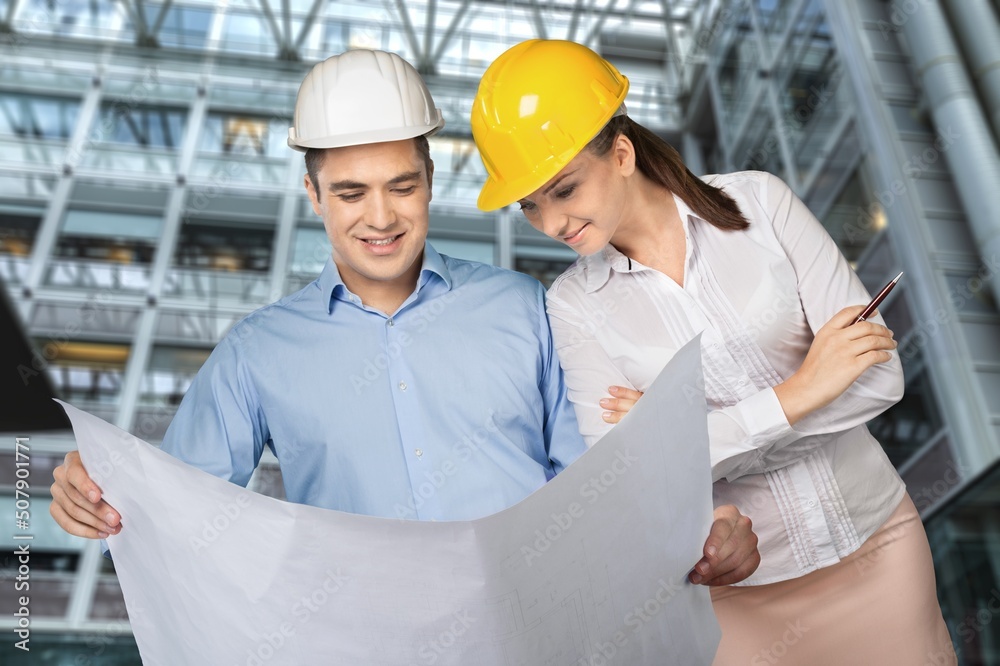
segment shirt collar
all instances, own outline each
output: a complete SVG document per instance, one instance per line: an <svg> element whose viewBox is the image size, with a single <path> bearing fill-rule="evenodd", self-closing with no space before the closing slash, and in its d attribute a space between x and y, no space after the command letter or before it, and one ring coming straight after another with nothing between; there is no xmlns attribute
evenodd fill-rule
<svg viewBox="0 0 1000 666"><path fill-rule="evenodd" d="M334 300L339 296L349 299L351 293L345 285L337 267L331 256L327 260L318 280L319 287L328 313L332 312ZM452 279L448 268L443 258L429 243L425 241L421 272L415 292L419 292L433 275L439 276L448 290L452 288Z"/></svg>
<svg viewBox="0 0 1000 666"><path fill-rule="evenodd" d="M585 258L585 293L592 293L606 284L610 278L612 271L619 272L631 272L648 268L631 259L609 244L599 252ZM688 229L690 217L698 217L678 195L671 193L684 229L686 241L686 264L691 252Z"/></svg>

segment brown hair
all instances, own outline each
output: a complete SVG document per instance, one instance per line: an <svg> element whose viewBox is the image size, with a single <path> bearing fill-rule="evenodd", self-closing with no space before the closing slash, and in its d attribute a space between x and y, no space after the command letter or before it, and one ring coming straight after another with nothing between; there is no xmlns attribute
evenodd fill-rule
<svg viewBox="0 0 1000 666"><path fill-rule="evenodd" d="M308 174L315 190L317 195L317 199L321 199L321 194L318 181L318 173L323 165L326 153L326 149L309 148L306 151L304 159ZM426 136L418 136L413 139L415 143L418 153L424 162L428 183L431 181L432 165L432 161L430 156L429 143Z"/></svg>
<svg viewBox="0 0 1000 666"><path fill-rule="evenodd" d="M588 145L588 149L598 156L606 156L619 134L626 136L635 147L636 165L641 173L654 182L680 197L697 215L716 227L725 230L743 230L749 226L749 222L731 197L720 189L706 183L692 173L684 164L680 155L675 148L648 129L637 123L627 116L615 116Z"/></svg>

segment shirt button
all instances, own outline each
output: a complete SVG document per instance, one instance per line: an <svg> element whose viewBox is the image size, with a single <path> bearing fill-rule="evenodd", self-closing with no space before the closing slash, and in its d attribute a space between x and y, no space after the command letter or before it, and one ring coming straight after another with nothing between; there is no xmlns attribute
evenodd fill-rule
<svg viewBox="0 0 1000 666"><path fill-rule="evenodd" d="M422 457L423 452L422 451L421 449L417 448L414 452L417 457Z"/></svg>
<svg viewBox="0 0 1000 666"><path fill-rule="evenodd" d="M391 317L387 320L387 324L389 327L393 327L394 325L394 321Z"/></svg>
<svg viewBox="0 0 1000 666"><path fill-rule="evenodd" d="M407 387L406 383L401 381L398 386L399 386L400 390L406 391Z"/></svg>
<svg viewBox="0 0 1000 666"><path fill-rule="evenodd" d="M807 507L812 508L814 508L816 504L817 503L813 500L808 500L806 503Z"/></svg>

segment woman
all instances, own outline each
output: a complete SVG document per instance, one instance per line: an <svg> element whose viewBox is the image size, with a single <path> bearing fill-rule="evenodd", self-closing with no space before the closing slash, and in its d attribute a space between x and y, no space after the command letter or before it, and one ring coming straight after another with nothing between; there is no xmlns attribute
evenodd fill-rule
<svg viewBox="0 0 1000 666"><path fill-rule="evenodd" d="M851 325L870 297L820 223L779 178L754 171L697 179L670 146L624 115L627 80L610 64L585 47L570 42L534 40L512 47L487 69L473 107L472 130L489 175L478 202L487 211L517 202L532 226L575 249L582 257L552 285L547 298L553 333L582 432L591 445L606 432L684 343L701 334L715 503L736 505L752 519L760 539L761 565L741 586L713 587L713 604L724 632L716 664L864 664L955 663L954 651L937 602L931 556L921 521L898 475L864 424L900 399L904 385L895 342L880 318Z"/></svg>

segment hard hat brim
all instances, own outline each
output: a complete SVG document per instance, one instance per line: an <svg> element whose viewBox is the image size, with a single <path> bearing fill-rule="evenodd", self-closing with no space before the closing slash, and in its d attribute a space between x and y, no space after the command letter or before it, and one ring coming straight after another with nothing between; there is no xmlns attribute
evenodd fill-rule
<svg viewBox="0 0 1000 666"><path fill-rule="evenodd" d="M434 125L411 126L396 128L371 130L366 132L356 132L310 140L297 140L290 136L287 141L289 147L300 152L304 152L308 149L321 149L334 148L404 140L424 136L431 136L440 130L445 124L444 118L440 116Z"/></svg>

